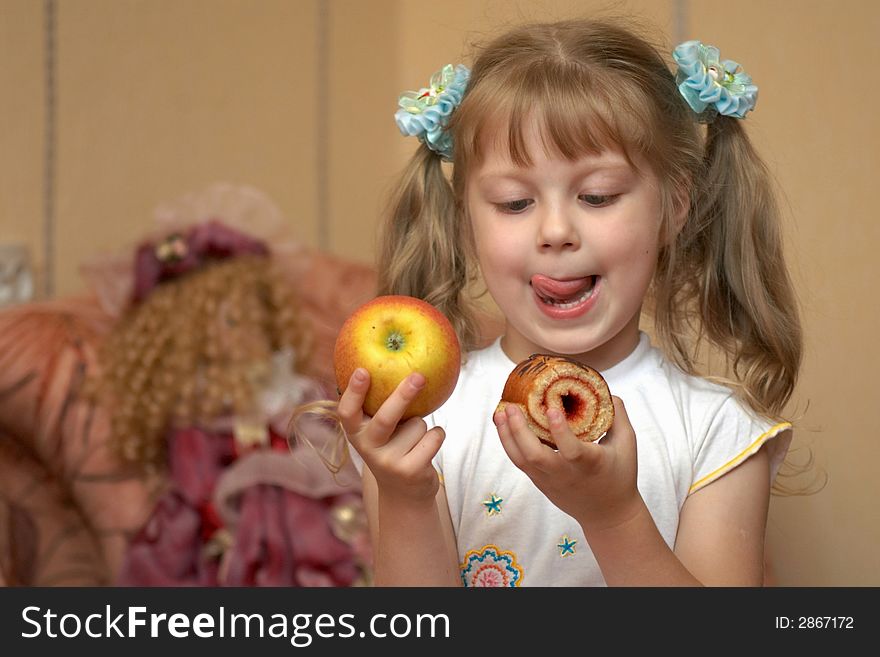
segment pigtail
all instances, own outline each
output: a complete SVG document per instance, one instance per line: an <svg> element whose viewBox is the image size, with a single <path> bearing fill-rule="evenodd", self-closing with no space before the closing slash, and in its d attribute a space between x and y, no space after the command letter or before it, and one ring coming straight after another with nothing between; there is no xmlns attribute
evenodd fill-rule
<svg viewBox="0 0 880 657"><path fill-rule="evenodd" d="M451 186L444 174L439 156L422 144L412 158L391 200L388 216L380 234L378 253L379 294L402 294L420 298L434 305L449 319L456 331L465 353L478 344L479 331L466 294L467 288L472 280L470 250L472 245L469 222L463 220Z"/></svg>
<svg viewBox="0 0 880 657"><path fill-rule="evenodd" d="M678 290L661 296L672 309L685 296L690 296L699 317L700 334L728 354L735 381L728 381L754 410L772 418L778 418L793 391L802 356L802 334L793 286L784 263L779 213L769 172L750 142L739 120L720 116L709 125L702 170L696 177L690 214L680 234L675 263L667 263L666 274L678 270L687 278L661 281L657 289ZM658 327L672 345L679 363L692 370L684 343L674 337L683 335L682 313L658 313Z"/></svg>

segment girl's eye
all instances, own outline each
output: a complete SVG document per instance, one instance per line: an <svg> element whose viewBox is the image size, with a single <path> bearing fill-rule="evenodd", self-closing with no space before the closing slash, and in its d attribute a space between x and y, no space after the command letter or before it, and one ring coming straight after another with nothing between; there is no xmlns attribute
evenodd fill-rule
<svg viewBox="0 0 880 657"><path fill-rule="evenodd" d="M513 214L518 214L526 210L534 202L530 199L520 199L495 205L502 212Z"/></svg>
<svg viewBox="0 0 880 657"><path fill-rule="evenodd" d="M583 202L592 207L602 207L610 204L616 200L619 195L582 194L579 197Z"/></svg>

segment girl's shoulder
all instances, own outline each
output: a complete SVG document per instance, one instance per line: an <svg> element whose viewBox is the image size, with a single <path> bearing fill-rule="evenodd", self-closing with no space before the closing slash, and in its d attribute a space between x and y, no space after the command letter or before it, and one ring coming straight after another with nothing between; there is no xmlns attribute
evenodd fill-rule
<svg viewBox="0 0 880 657"><path fill-rule="evenodd" d="M634 354L621 364L603 373L613 394L647 405L654 409L665 409L676 414L680 420L693 428L700 426L707 427L722 418L739 417L745 420L763 421L736 394L734 388L720 381L684 371L658 348L652 345L647 335L643 333L639 345Z"/></svg>
<svg viewBox="0 0 880 657"><path fill-rule="evenodd" d="M637 387L659 392L665 390L677 397L690 397L706 402L721 404L733 395L733 390L729 387L705 377L684 371L660 349L652 344L647 334L641 333L639 345L633 354L620 364L603 373L609 383L629 384L625 387Z"/></svg>
<svg viewBox="0 0 880 657"><path fill-rule="evenodd" d="M623 398L629 418L638 436L643 439L662 438L671 453L688 454L694 477L687 492L693 492L713 481L759 450L765 443L778 436L783 439L772 441L770 452L771 478L777 473L791 441L790 424L762 417L737 395L735 389L720 382L683 371L658 348L650 346L625 380L618 378L616 386L610 381L611 392Z"/></svg>

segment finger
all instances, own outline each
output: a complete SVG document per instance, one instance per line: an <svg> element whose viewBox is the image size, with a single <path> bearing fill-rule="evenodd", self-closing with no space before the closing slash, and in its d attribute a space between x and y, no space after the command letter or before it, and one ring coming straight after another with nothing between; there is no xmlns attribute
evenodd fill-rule
<svg viewBox="0 0 880 657"><path fill-rule="evenodd" d="M424 375L417 373L413 373L402 380L395 390L380 407L365 428L363 438L368 445L376 447L386 444L392 435L405 411L424 386L426 381Z"/></svg>
<svg viewBox="0 0 880 657"><path fill-rule="evenodd" d="M506 415L504 411L497 411L493 417L494 422L503 448L513 463L518 467L522 469L525 464L525 460L511 432Z"/></svg>
<svg viewBox="0 0 880 657"><path fill-rule="evenodd" d="M403 458L405 464L415 467L420 467L430 464L438 452L445 438L445 432L442 427L436 426L422 434L420 438L412 448Z"/></svg>
<svg viewBox="0 0 880 657"><path fill-rule="evenodd" d="M514 440L521 452L526 462L542 471L546 471L547 462L547 454L553 455L553 453L546 449L534 433L529 429L525 418L521 410L516 406L508 405L505 410L507 417L507 422Z"/></svg>
<svg viewBox="0 0 880 657"><path fill-rule="evenodd" d="M550 432L553 439L561 456L567 460L575 460L580 455L581 449L580 441L574 436L569 426L562 413L555 409L548 409L547 416Z"/></svg>
<svg viewBox="0 0 880 657"><path fill-rule="evenodd" d="M602 449L597 445L586 443L575 436L562 413L558 409L552 408L547 411L547 419L550 423L550 433L559 451L559 455L567 461L593 462L599 455L597 450Z"/></svg>
<svg viewBox="0 0 880 657"><path fill-rule="evenodd" d="M402 458L414 448L422 439L428 430L426 422L421 417L414 417L401 424L399 424L388 441L382 449L387 450L398 458Z"/></svg>
<svg viewBox="0 0 880 657"><path fill-rule="evenodd" d="M623 400L617 396L612 396L612 400L615 414L612 425L603 441L616 449L623 450L635 454L636 450L636 441L635 434L627 414Z"/></svg>
<svg viewBox="0 0 880 657"><path fill-rule="evenodd" d="M365 398L370 386L370 376L368 371L363 368L357 368L353 373L345 390L342 394L338 403L337 411L344 430L349 437L355 435L360 429L365 417L362 409Z"/></svg>

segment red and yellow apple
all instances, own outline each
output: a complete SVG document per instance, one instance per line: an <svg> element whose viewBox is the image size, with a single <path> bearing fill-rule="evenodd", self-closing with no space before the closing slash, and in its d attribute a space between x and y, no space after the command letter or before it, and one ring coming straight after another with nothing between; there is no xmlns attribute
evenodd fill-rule
<svg viewBox="0 0 880 657"><path fill-rule="evenodd" d="M459 341L449 320L434 305L410 296L390 295L378 297L356 309L345 321L336 339L334 353L334 370L339 391L344 391L355 369L362 367L370 373L370 386L363 407L365 413L372 416L403 380L413 372L419 372L427 378L424 387L410 404L400 421L428 415L441 406L452 393L460 373L461 353Z"/></svg>

